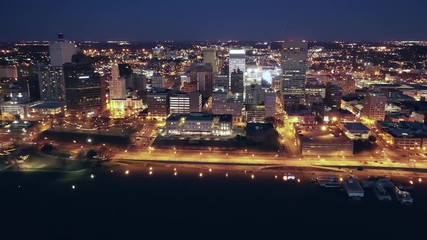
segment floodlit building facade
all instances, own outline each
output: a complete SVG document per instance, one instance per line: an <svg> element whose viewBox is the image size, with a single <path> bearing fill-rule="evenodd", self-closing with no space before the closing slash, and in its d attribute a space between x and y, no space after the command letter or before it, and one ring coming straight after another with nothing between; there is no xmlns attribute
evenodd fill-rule
<svg viewBox="0 0 427 240"><path fill-rule="evenodd" d="M203 113L192 113L188 114L173 114L167 118L166 123L166 135L196 135L228 136L232 135L233 120L231 115L218 115Z"/></svg>

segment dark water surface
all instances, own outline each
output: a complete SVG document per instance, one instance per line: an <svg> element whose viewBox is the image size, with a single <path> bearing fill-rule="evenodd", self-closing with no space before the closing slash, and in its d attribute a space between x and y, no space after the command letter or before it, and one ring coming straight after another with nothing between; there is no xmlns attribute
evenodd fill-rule
<svg viewBox="0 0 427 240"><path fill-rule="evenodd" d="M371 190L366 190L366 197L361 200L348 199L340 189L323 189L303 179L300 184L295 181L285 182L268 175L250 178L250 173L231 173L227 179L223 173L210 173L206 171L201 179L196 169L180 172L178 176L174 176L172 170L155 170L151 176L147 171L133 172L127 175L119 169L112 173L108 170L75 174L55 173L27 173L5 172L0 173L0 191L1 223L2 239L180 239L254 239L403 239L427 239L427 192L425 186L418 185L411 191L415 202L414 206L405 207L396 202L379 202L374 196Z"/></svg>

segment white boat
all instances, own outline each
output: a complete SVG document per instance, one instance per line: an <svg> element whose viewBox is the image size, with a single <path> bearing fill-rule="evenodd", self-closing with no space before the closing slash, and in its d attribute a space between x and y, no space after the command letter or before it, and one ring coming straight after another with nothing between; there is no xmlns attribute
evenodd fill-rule
<svg viewBox="0 0 427 240"><path fill-rule="evenodd" d="M396 187L394 188L397 200L403 205L412 205L413 203L413 198L411 196L409 192L400 190L398 187Z"/></svg>
<svg viewBox="0 0 427 240"><path fill-rule="evenodd" d="M334 176L330 176L326 178L317 178L316 181L320 186L329 188L334 187L339 187L341 186L341 182L340 184L338 177Z"/></svg>
<svg viewBox="0 0 427 240"><path fill-rule="evenodd" d="M373 189L373 191L375 195L378 199L378 200L383 201L391 201L392 199L389 193L385 190L384 186L381 182L377 181L374 186Z"/></svg>
<svg viewBox="0 0 427 240"><path fill-rule="evenodd" d="M364 191L360 184L357 180L352 177L349 178L345 180L343 185L345 190L346 191L348 196L354 198L358 199L364 197Z"/></svg>

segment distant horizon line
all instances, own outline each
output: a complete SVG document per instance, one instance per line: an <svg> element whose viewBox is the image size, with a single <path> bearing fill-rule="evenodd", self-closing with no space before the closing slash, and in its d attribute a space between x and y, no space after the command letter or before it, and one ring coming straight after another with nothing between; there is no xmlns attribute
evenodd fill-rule
<svg viewBox="0 0 427 240"><path fill-rule="evenodd" d="M121 43L119 42L127 43L199 43L203 42L208 43L216 43L214 42L223 43L236 43L243 42L266 43L278 43L288 41L305 41L313 43L317 42L324 43L364 43L387 42L427 42L427 39L423 40L416 39L406 40L318 40L296 39L274 40L110 40L74 40L65 38L66 40L78 43ZM48 42L52 42L58 39L54 39L52 40L14 40L0 41L0 43L9 43L30 42L28 43L35 42L41 42L39 43Z"/></svg>

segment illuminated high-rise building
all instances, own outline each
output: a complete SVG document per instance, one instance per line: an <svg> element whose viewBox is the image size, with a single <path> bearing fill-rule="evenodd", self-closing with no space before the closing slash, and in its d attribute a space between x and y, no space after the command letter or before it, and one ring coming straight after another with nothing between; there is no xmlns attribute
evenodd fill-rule
<svg viewBox="0 0 427 240"><path fill-rule="evenodd" d="M38 65L38 76L40 91L40 99L43 101L65 101L65 93L64 78L63 67L59 66L55 67L46 65Z"/></svg>
<svg viewBox="0 0 427 240"><path fill-rule="evenodd" d="M282 76L283 78L283 95L291 95L300 97L300 99L303 99L306 74L307 67L308 49L307 51L308 46L306 41L288 41L283 43L281 53Z"/></svg>
<svg viewBox="0 0 427 240"><path fill-rule="evenodd" d="M174 93L170 95L169 100L169 113L172 114L180 114L196 112L202 112L202 97L201 93L197 92L194 92L190 93Z"/></svg>
<svg viewBox="0 0 427 240"><path fill-rule="evenodd" d="M383 121L385 117L385 109L387 97L382 93L381 93L375 92L377 93L370 93L365 96L363 104L363 108L361 112L363 117L367 118L367 119L379 121Z"/></svg>
<svg viewBox="0 0 427 240"><path fill-rule="evenodd" d="M341 104L341 100L343 95L343 90L342 88L330 83L329 82L326 86L325 93L325 105L333 109L337 109L340 108Z"/></svg>
<svg viewBox="0 0 427 240"><path fill-rule="evenodd" d="M197 91L201 92L204 98L208 98L212 95L213 83L213 72L211 64L207 63L196 63L191 67L190 72L190 81L193 83L197 83Z"/></svg>
<svg viewBox="0 0 427 240"><path fill-rule="evenodd" d="M168 90L163 88L155 88L151 90L153 91L148 92L147 95L147 99L148 111L149 117L156 118L166 118L169 114L169 96L170 94Z"/></svg>
<svg viewBox="0 0 427 240"><path fill-rule="evenodd" d="M265 118L274 118L276 117L277 109L277 101L278 103L277 95L276 91L273 89L269 89L265 90L265 98L264 102L265 108Z"/></svg>
<svg viewBox="0 0 427 240"><path fill-rule="evenodd" d="M109 93L110 99L122 99L126 98L126 82L124 78L120 77L119 68L116 64L112 66L111 71L111 79L109 83Z"/></svg>
<svg viewBox="0 0 427 240"><path fill-rule="evenodd" d="M154 88L165 88L166 81L164 77L161 74L157 73L156 73L152 76L151 81L151 87Z"/></svg>
<svg viewBox="0 0 427 240"><path fill-rule="evenodd" d="M261 85L257 84L251 84L253 85L245 86L245 104L254 104L259 105L263 103L264 101L265 95L265 91L262 87Z"/></svg>
<svg viewBox="0 0 427 240"><path fill-rule="evenodd" d="M230 89L231 93L241 95L243 99L243 94L245 90L244 87L244 72L239 69L237 69L232 72L231 71L230 77L231 81L230 82Z"/></svg>
<svg viewBox="0 0 427 240"><path fill-rule="evenodd" d="M64 66L63 65L63 64L72 62L72 57L76 52L76 47L75 43L68 41L64 39L64 35L61 33L58 34L58 39L55 41L50 43L49 45L50 61L50 65L54 67Z"/></svg>
<svg viewBox="0 0 427 240"><path fill-rule="evenodd" d="M213 89L212 98L212 112L215 114L229 114L233 115L233 122L242 122L242 116L243 102L240 94L232 94L228 92L228 88L221 86L217 86Z"/></svg>
<svg viewBox="0 0 427 240"><path fill-rule="evenodd" d="M64 77L66 96L66 101L67 111L72 112L82 112L87 113L92 112L96 112L101 110L103 105L102 101L101 80L100 76L90 64L86 63L68 63L64 65Z"/></svg>
<svg viewBox="0 0 427 240"><path fill-rule="evenodd" d="M239 70L243 73L245 73L246 69L246 54L245 50L239 49L240 50L232 49L229 52L229 79L230 83L229 86L231 87L233 83L232 82L232 73L238 70Z"/></svg>
<svg viewBox="0 0 427 240"><path fill-rule="evenodd" d="M203 58L204 58L203 62L211 64L213 71L214 74L217 74L218 72L218 66L217 62L216 49L214 48L205 48L203 51Z"/></svg>

